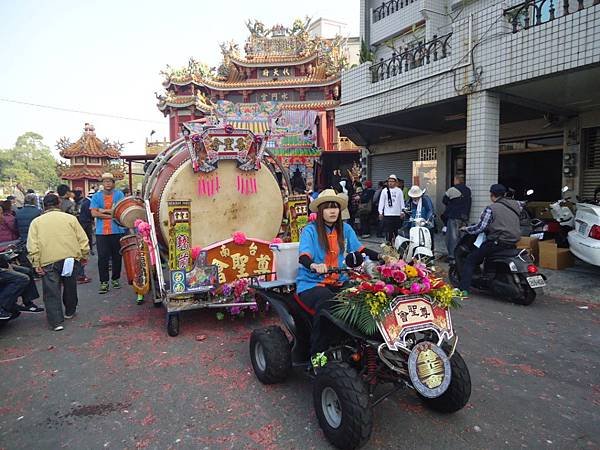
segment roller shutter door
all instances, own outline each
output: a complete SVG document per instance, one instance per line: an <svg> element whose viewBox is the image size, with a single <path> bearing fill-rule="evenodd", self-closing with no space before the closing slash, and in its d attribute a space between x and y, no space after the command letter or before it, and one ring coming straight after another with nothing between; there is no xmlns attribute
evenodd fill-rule
<svg viewBox="0 0 600 450"><path fill-rule="evenodd" d="M584 147L584 157L582 175L582 190L580 194L580 197L587 199L593 198L595 189L600 187L600 127L584 129L583 143Z"/></svg>
<svg viewBox="0 0 600 450"><path fill-rule="evenodd" d="M404 180L406 186L411 186L412 182L412 165L413 161L418 161L418 149L412 151L398 152L379 155L371 155L369 158L369 177L375 186L380 181L386 180L390 174L394 174L400 179Z"/></svg>

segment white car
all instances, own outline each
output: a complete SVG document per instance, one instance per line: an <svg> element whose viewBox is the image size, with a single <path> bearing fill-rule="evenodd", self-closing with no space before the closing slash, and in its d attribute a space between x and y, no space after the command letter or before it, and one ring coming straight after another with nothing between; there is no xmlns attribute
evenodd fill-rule
<svg viewBox="0 0 600 450"><path fill-rule="evenodd" d="M600 266L600 206L580 202L577 206L577 210L575 218L574 229L568 233L568 239L571 252L580 259L592 265Z"/></svg>

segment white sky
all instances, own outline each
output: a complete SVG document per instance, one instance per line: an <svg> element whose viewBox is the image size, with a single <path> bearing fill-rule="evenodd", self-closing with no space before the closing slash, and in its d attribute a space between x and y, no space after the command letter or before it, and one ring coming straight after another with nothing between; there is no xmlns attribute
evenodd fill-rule
<svg viewBox="0 0 600 450"><path fill-rule="evenodd" d="M94 123L98 137L127 142L125 154L140 154L144 152L144 143L151 130L156 130L153 139L168 137L168 120L157 110L154 92L162 90L160 72L167 64L173 66L186 65L190 56L216 67L220 61L219 42L234 40L242 47L248 33L245 23L247 19L258 19L268 27L278 23L290 27L294 18L308 16L315 19L322 17L347 23L349 35L358 36L359 0L304 0L300 2L281 0L233 0L217 2L204 0L159 1L155 0L105 0L101 1L77 0L36 1L30 0L0 0L0 98L83 111L141 119L137 121L60 111L0 101L0 148L11 147L18 136L30 130L42 134L45 143L53 149L58 138L65 135L74 141L82 134L84 122Z"/></svg>

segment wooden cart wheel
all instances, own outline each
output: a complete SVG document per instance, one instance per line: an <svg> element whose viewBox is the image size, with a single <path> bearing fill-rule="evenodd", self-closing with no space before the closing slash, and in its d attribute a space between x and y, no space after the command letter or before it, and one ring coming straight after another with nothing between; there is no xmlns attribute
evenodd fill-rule
<svg viewBox="0 0 600 450"><path fill-rule="evenodd" d="M180 322L179 317L179 313L171 313L167 315L167 331L169 336L174 337L178 335L179 333Z"/></svg>

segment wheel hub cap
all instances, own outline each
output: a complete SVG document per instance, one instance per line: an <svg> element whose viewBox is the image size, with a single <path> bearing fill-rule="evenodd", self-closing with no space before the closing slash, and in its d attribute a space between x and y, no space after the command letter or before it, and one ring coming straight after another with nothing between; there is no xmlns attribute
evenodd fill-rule
<svg viewBox="0 0 600 450"><path fill-rule="evenodd" d="M321 396L322 404L322 410L325 418L328 424L333 428L337 428L340 426L342 419L342 411L339 399L335 391L330 387L326 387L322 392Z"/></svg>

